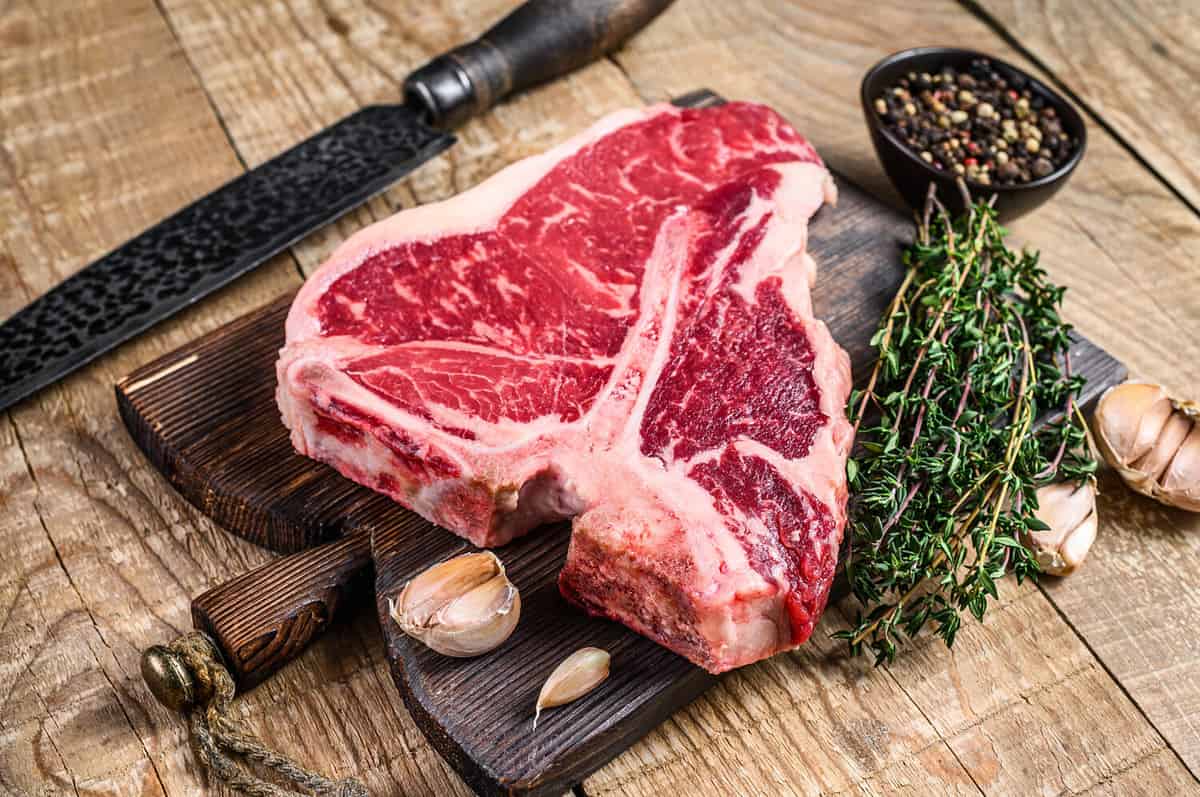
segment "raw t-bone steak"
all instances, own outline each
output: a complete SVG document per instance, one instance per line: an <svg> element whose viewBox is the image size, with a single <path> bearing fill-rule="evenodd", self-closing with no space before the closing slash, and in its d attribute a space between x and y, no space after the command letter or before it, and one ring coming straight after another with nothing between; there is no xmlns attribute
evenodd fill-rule
<svg viewBox="0 0 1200 797"><path fill-rule="evenodd" d="M812 147L771 109L733 103L714 108L685 110L664 106L615 113L558 148L518 163L452 200L404 211L355 235L304 285L291 310L278 367L280 407L296 448L481 546L498 546L549 521L574 516L573 538L560 584L563 595L592 612L616 619L716 673L757 660L807 640L826 602L845 519L845 461L852 434L842 412L849 388L849 360L811 310L810 290L816 266L806 253L807 221L835 193L832 180Z"/></svg>

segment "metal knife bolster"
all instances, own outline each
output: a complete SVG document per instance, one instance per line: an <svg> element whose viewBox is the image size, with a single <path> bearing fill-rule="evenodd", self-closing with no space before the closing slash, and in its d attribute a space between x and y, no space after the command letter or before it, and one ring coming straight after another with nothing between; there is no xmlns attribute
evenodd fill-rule
<svg viewBox="0 0 1200 797"><path fill-rule="evenodd" d="M412 73L405 83L406 104L427 108L434 123L451 127L492 107L506 96L567 73L611 52L665 9L673 0L528 0L474 41L454 49Z"/></svg>
<svg viewBox="0 0 1200 797"><path fill-rule="evenodd" d="M61 283L0 326L0 410L81 366L116 345L247 272L313 230L345 214L453 143L453 136L424 124L417 112L398 104L367 107L196 201Z"/></svg>

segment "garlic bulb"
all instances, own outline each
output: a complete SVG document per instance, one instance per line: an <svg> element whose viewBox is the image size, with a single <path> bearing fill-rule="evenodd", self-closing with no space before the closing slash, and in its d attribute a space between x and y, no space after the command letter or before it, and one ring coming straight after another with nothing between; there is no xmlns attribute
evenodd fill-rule
<svg viewBox="0 0 1200 797"><path fill-rule="evenodd" d="M559 664L551 674L541 690L538 697L534 721L535 728L543 708L554 707L576 700L589 692L606 679L609 673L610 656L607 651L593 647L586 647L576 651Z"/></svg>
<svg viewBox="0 0 1200 797"><path fill-rule="evenodd" d="M389 613L405 633L419 640L435 651L451 657L472 657L488 652L503 643L515 629L520 615L520 597L517 588L508 580L502 562L493 553L485 552L458 556L427 569L405 585L396 601L389 601Z"/></svg>
<svg viewBox="0 0 1200 797"><path fill-rule="evenodd" d="M1200 404L1172 399L1161 386L1146 383L1128 382L1109 389L1102 397L1096 409L1094 421L1098 446L1106 461L1115 468L1130 487L1165 504L1192 511L1200 511Z"/></svg>
<svg viewBox="0 0 1200 797"><path fill-rule="evenodd" d="M1095 503L1095 486L1089 481L1081 485L1070 482L1060 482L1040 488L1037 492L1038 508L1034 515L1050 528L1043 530L1025 530L1022 541L1031 549L1044 572L1061 576L1069 575L1082 563L1096 537L1098 522Z"/></svg>

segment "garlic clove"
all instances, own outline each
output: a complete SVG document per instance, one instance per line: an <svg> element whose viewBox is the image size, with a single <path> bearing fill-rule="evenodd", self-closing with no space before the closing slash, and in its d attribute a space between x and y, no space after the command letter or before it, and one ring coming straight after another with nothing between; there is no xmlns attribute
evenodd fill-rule
<svg viewBox="0 0 1200 797"><path fill-rule="evenodd" d="M503 567L496 556L489 552L462 555L430 567L405 585L399 599L399 609L406 622L414 627L422 627L428 624L433 615L449 602L504 572Z"/></svg>
<svg viewBox="0 0 1200 797"><path fill-rule="evenodd" d="M537 700L534 722L535 729L541 712L545 708L559 706L577 699L588 693L608 677L610 668L610 656L607 651L593 647L586 647L574 652L556 667L543 686Z"/></svg>
<svg viewBox="0 0 1200 797"><path fill-rule="evenodd" d="M1094 510L1073 531L1068 534L1059 549L1059 562L1055 563L1053 569L1047 571L1054 575L1063 576L1070 575L1082 564L1096 538L1098 529L1098 516Z"/></svg>
<svg viewBox="0 0 1200 797"><path fill-rule="evenodd" d="M467 657L481 655L499 646L512 634L519 620L521 607L518 589L508 580L502 563L493 553L486 552L459 556L429 568L404 586L397 601L390 602L389 612L404 632L437 652L454 657Z"/></svg>
<svg viewBox="0 0 1200 797"><path fill-rule="evenodd" d="M517 597L517 590L503 575L498 575L448 603L436 614L437 622L464 627L478 621L481 616L497 613L508 613Z"/></svg>
<svg viewBox="0 0 1200 797"><path fill-rule="evenodd" d="M1052 542L1056 545L1060 544L1070 530L1074 529L1095 511L1094 493L1088 484L1081 486L1071 482L1060 482L1040 488L1037 493L1039 507L1034 513L1037 518L1050 527L1050 531L1040 532L1048 542Z"/></svg>
<svg viewBox="0 0 1200 797"><path fill-rule="evenodd" d="M496 648L510 637L519 621L521 607L519 592L504 576L497 576L446 606L437 614L424 640L431 649L451 657L470 657L480 655Z"/></svg>
<svg viewBox="0 0 1200 797"><path fill-rule="evenodd" d="M1143 457L1151 450L1161 434L1165 425L1172 414L1171 402L1164 392L1159 388L1161 395L1160 399L1151 404L1142 418L1133 446L1126 454L1127 460L1131 462Z"/></svg>
<svg viewBox="0 0 1200 797"><path fill-rule="evenodd" d="M1090 481L1078 486L1068 481L1042 487L1037 492L1038 506L1034 516L1050 527L1045 530L1025 531L1022 535L1024 543L1032 550L1043 571L1055 575L1069 575L1082 563L1095 539L1098 527L1098 519L1095 507L1095 487Z"/></svg>
<svg viewBox="0 0 1200 797"><path fill-rule="evenodd" d="M1150 482L1157 482L1172 461L1177 451L1194 426L1191 421L1185 414L1172 412L1149 451L1132 464L1131 468L1143 474Z"/></svg>
<svg viewBox="0 0 1200 797"><path fill-rule="evenodd" d="M1191 431L1180 446L1161 478L1163 501L1179 508L1200 513L1200 420L1193 421Z"/></svg>
<svg viewBox="0 0 1200 797"><path fill-rule="evenodd" d="M1161 386L1136 382L1127 382L1110 388L1102 397L1095 412L1098 437L1107 459L1111 455L1112 465L1127 465L1145 454L1157 438L1171 411L1169 398Z"/></svg>

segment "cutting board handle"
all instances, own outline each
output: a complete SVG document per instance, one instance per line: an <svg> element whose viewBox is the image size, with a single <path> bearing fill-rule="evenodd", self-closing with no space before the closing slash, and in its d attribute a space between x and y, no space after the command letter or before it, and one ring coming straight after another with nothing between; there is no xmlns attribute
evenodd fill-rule
<svg viewBox="0 0 1200 797"><path fill-rule="evenodd" d="M371 558L369 534L360 531L329 543L268 562L199 595L192 603L193 626L202 633L233 678L239 692L250 689L292 660L326 629L348 597L368 575ZM191 674L176 645L154 645L142 654L142 674L154 695L166 706L184 711L201 700Z"/></svg>
<svg viewBox="0 0 1200 797"><path fill-rule="evenodd" d="M673 0L528 0L477 39L438 57L411 74L405 82L405 94L408 104L425 108L435 124L451 127L491 107L508 95L565 74L612 51L663 11Z"/></svg>

